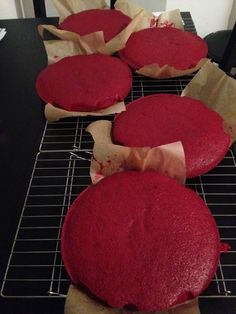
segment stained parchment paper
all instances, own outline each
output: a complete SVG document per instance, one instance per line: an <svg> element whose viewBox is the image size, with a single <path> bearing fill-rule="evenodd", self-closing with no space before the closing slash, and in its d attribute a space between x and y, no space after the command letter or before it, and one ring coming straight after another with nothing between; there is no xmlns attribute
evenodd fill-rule
<svg viewBox="0 0 236 314"><path fill-rule="evenodd" d="M184 76L195 72L201 68L209 59L205 58L202 58L195 67L187 69L188 70L179 70L174 68L174 67L167 65L165 65L161 67L157 64L155 64L147 65L143 67L136 71L139 74L153 78L157 78L161 79L166 78L171 78Z"/></svg>
<svg viewBox="0 0 236 314"><path fill-rule="evenodd" d="M62 23L65 19L66 18L71 15L77 13L92 9L109 9L109 7L106 2L105 0L57 0L53 0L53 3L59 15L59 23Z"/></svg>
<svg viewBox="0 0 236 314"><path fill-rule="evenodd" d="M52 122L54 122L64 118L74 117L95 116L103 116L118 113L126 110L126 108L124 102L120 102L116 104L107 108L96 111L86 112L82 112L68 111L57 107L51 104L50 103L46 104L44 112L46 117L47 121Z"/></svg>
<svg viewBox="0 0 236 314"><path fill-rule="evenodd" d="M199 304L198 303L198 299L194 299L169 310L170 311L164 312L145 312L129 311L122 309L116 309L105 306L95 301L86 294L76 287L72 285L69 288L68 294L66 299L65 308L65 314L200 314Z"/></svg>
<svg viewBox="0 0 236 314"><path fill-rule="evenodd" d="M224 120L224 124L225 132L231 136L232 143L236 140L236 80L229 76L210 61L208 61L194 77L185 88L182 93L182 96L188 96L202 101L211 109L219 113Z"/></svg>
<svg viewBox="0 0 236 314"><path fill-rule="evenodd" d="M95 184L103 178L118 172L132 170L142 171L153 170L171 177L175 179L181 183L185 183L186 177L185 157L183 147L181 142L177 142L152 148L148 147L127 147L113 144L111 136L112 123L109 121L101 120L92 123L87 127L86 131L92 135L94 140L93 157L90 167L90 174L93 185Z"/></svg>

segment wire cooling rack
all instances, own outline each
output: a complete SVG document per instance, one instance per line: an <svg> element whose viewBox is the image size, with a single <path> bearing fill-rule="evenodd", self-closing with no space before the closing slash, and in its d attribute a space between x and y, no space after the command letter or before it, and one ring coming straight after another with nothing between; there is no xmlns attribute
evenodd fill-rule
<svg viewBox="0 0 236 314"><path fill-rule="evenodd" d="M55 123L46 124L39 151L36 158L24 205L17 229L1 289L1 295L5 297L26 298L65 297L70 283L61 259L60 245L61 229L64 217L68 208L79 193L85 189L90 183L89 170L93 141L89 134L85 130L88 125L97 118L87 117L66 119ZM188 180L187 185L199 194L210 208L218 225L222 241L229 243L232 250L222 255L216 275L202 297L206 298L221 297L236 297L236 164L234 150L230 149L224 159L214 170L200 177ZM127 103L140 97L156 93L167 93L180 94L193 76L188 76L176 79L158 80L143 77L138 75L134 75L132 91L126 99ZM185 18L185 27L191 31L195 31L191 18ZM113 120L112 116L103 118Z"/></svg>

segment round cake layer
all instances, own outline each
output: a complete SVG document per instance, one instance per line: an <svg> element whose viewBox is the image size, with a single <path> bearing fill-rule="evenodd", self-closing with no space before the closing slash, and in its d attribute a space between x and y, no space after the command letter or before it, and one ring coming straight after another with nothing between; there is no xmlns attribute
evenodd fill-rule
<svg viewBox="0 0 236 314"><path fill-rule="evenodd" d="M66 216L62 232L62 256L67 271L74 284L82 283L95 295L113 307L120 308L128 305L140 311L163 311L196 297L207 287L216 270L219 259L220 245L218 230L214 220L209 210L201 198L191 190L181 185L172 179L154 172L122 172L103 179L96 185L88 188L75 200Z"/></svg>
<svg viewBox="0 0 236 314"><path fill-rule="evenodd" d="M102 109L110 106L124 99L129 92L132 82L132 75L127 65L117 58L98 54L92 55L82 55L64 58L56 63L48 66L39 75L37 79L36 86L38 94L46 103L50 103L67 110L72 111L92 111Z"/></svg>
<svg viewBox="0 0 236 314"><path fill-rule="evenodd" d="M60 28L64 30L71 31L77 33L82 36L95 32L99 31L103 31L104 35L105 42L109 41L118 34L130 23L131 19L129 16L127 16L121 12L116 10L102 9L93 9L89 10L83 11L82 12L68 16L60 25Z"/></svg>
<svg viewBox="0 0 236 314"><path fill-rule="evenodd" d="M200 175L207 172L212 169L222 160L228 149L230 144L230 137L223 131L223 121L219 114L209 109L201 101L192 99L188 97L181 97L176 95L166 94L157 94L141 98L127 105L127 111L117 115L114 122L113 131L113 139L118 144L133 147L143 147L147 146L154 147L178 141L182 142L185 154L186 162L186 173L188 178Z"/></svg>
<svg viewBox="0 0 236 314"><path fill-rule="evenodd" d="M204 40L192 33L169 27L163 28L149 28L132 34L126 44L125 48L120 53L121 58L125 61L132 67L135 69L139 69L146 65L157 64L161 67L165 65L171 66L178 70L184 70L195 67L201 59L207 57L208 47Z"/></svg>

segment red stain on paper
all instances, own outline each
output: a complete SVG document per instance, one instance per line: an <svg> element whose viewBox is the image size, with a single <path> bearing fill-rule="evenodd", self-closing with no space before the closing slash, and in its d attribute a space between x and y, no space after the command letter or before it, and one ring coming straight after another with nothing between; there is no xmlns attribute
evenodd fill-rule
<svg viewBox="0 0 236 314"><path fill-rule="evenodd" d="M99 161L94 157L93 158L95 162L96 160L96 162L99 166L100 170L95 173L92 179L93 184L95 184L99 182L100 180L104 178L103 170L107 167L107 165ZM108 165L111 163L111 160L109 160L107 161Z"/></svg>
<svg viewBox="0 0 236 314"><path fill-rule="evenodd" d="M92 180L93 184L95 184L99 182L100 180L104 178L104 175L99 172L97 172L94 176Z"/></svg>
<svg viewBox="0 0 236 314"><path fill-rule="evenodd" d="M175 27L175 24L167 20L166 21L160 22L158 25L158 27L162 28L167 27Z"/></svg>
<svg viewBox="0 0 236 314"><path fill-rule="evenodd" d="M98 164L100 168L99 172L103 172L102 171L106 166L106 165L99 161L94 157L93 156L94 162L95 160Z"/></svg>
<svg viewBox="0 0 236 314"><path fill-rule="evenodd" d="M157 27L157 22L158 20L154 17L153 17L150 22L150 27L152 28L153 27Z"/></svg>

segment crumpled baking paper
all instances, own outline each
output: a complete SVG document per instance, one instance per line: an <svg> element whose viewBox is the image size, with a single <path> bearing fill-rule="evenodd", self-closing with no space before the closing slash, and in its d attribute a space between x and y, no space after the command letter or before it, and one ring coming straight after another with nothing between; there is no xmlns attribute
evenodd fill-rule
<svg viewBox="0 0 236 314"><path fill-rule="evenodd" d="M87 127L86 131L92 135L94 140L93 157L90 167L90 174L93 185L95 184L103 178L118 172L131 170L144 171L153 170L171 177L184 184L186 179L186 173L184 149L181 142L173 143L152 148L148 147L127 147L113 144L111 136L112 123L109 121L101 120L92 123Z"/></svg>
<svg viewBox="0 0 236 314"><path fill-rule="evenodd" d="M200 314L199 304L197 298L190 301L184 303L165 312L148 312L150 313L144 312L130 311L123 309L116 309L106 306L102 305L91 298L86 294L76 287L72 285L69 288L68 294L66 299L65 308L65 314Z"/></svg>
<svg viewBox="0 0 236 314"><path fill-rule="evenodd" d="M194 77L185 88L182 93L182 96L186 96L203 101L209 108L219 113L224 121L224 128L226 133L230 135L232 143L236 140L236 80L229 76L210 61L208 61Z"/></svg>

